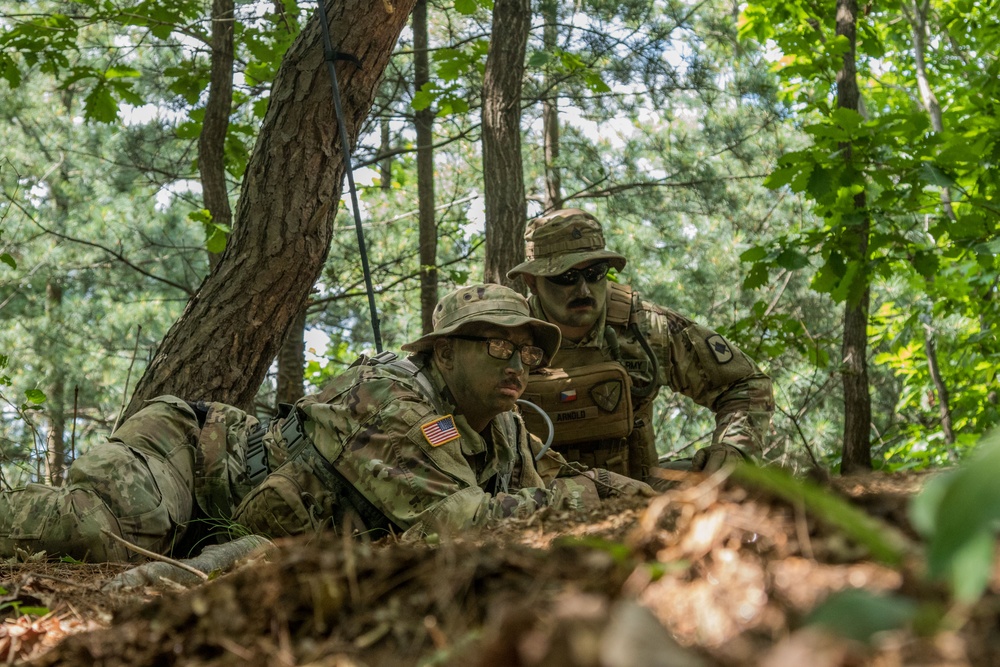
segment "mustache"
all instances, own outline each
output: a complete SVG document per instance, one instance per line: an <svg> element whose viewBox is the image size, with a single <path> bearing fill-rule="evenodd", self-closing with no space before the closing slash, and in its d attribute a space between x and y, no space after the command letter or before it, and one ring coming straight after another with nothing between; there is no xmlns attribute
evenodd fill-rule
<svg viewBox="0 0 1000 667"><path fill-rule="evenodd" d="M583 306L591 306L596 307L597 304L595 299L591 297L580 297L571 300L568 304L568 307L573 308Z"/></svg>
<svg viewBox="0 0 1000 667"><path fill-rule="evenodd" d="M519 380L515 378L511 378L505 380L501 382L499 386L503 388L510 388L514 389L518 391L522 391L525 385Z"/></svg>

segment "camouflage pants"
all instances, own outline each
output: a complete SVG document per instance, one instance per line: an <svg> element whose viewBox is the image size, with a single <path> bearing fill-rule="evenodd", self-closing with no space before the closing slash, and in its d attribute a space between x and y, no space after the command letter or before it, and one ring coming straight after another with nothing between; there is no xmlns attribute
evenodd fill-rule
<svg viewBox="0 0 1000 667"><path fill-rule="evenodd" d="M88 561L128 561L140 558L108 534L116 535L151 551L167 553L181 535L195 508L195 461L200 431L194 412L184 402L164 396L150 403L123 424L106 443L96 446L78 458L70 467L65 485L61 488L32 484L22 489L0 493L0 556L14 556L15 547L30 552L46 551L50 556L67 556Z"/></svg>

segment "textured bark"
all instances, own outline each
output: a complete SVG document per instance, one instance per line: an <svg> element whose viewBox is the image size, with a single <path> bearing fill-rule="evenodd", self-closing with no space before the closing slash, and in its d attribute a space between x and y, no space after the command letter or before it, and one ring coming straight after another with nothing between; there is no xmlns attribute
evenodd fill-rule
<svg viewBox="0 0 1000 667"><path fill-rule="evenodd" d="M234 48L234 0L213 0L212 11L210 87L198 147L198 162L203 194L204 207L210 212L213 223L230 226L232 219L226 179L224 150L232 104ZM209 252L210 267L214 268L218 263L220 255Z"/></svg>
<svg viewBox="0 0 1000 667"><path fill-rule="evenodd" d="M305 395L303 383L305 360L305 345L306 307L303 307L293 321L283 342L278 355L278 363L276 397L276 404L286 403L292 404Z"/></svg>
<svg viewBox="0 0 1000 667"><path fill-rule="evenodd" d="M415 113L415 125L417 144L418 224L419 230L420 294L422 331L427 334L433 330L433 314L438 298L437 243L437 232L435 216L435 184L433 142L433 127L434 111L430 106ZM427 0L417 0L413 13L414 63L414 86L416 91L430 81L428 47Z"/></svg>
<svg viewBox="0 0 1000 667"><path fill-rule="evenodd" d="M866 209L866 195L863 191L854 196L854 208L863 213L863 221L845 233L845 238L854 242L855 259L861 264L861 275L856 279L864 281L864 287L857 303L848 302L845 307L842 353L842 375L845 405L845 418L841 473L845 474L871 469L871 403L867 369L867 330L869 315L870 292L867 266L870 222ZM845 36L850 46L843 59L843 68L837 73L837 107L858 110L860 97L856 77L856 24L857 0L837 0L837 17L836 34ZM850 143L841 145L845 161L850 162L853 158Z"/></svg>
<svg viewBox="0 0 1000 667"><path fill-rule="evenodd" d="M380 147L379 154L388 156L378 162L380 176L380 189L389 191L392 187L392 167L393 157L387 154L390 152L390 141L391 139L389 119L384 117L380 121Z"/></svg>
<svg viewBox="0 0 1000 667"><path fill-rule="evenodd" d="M483 84L482 130L486 240L485 281L506 285L523 292L523 281L507 279L506 272L524 259L523 235L526 218L526 205L521 152L520 107L526 48L531 16L529 0L496 0L493 12L493 27Z"/></svg>
<svg viewBox="0 0 1000 667"><path fill-rule="evenodd" d="M49 369L46 390L45 414L47 418L48 428L46 439L46 481L53 486L61 486L66 465L66 456L65 433L66 428L65 405L65 370L60 362L61 356L53 354L51 358L53 366ZM56 280L50 280L46 286L46 311L51 331L59 331L63 325L62 318L63 288Z"/></svg>
<svg viewBox="0 0 1000 667"><path fill-rule="evenodd" d="M558 94L550 72L546 70L544 89L548 92L542 102L546 193L545 200L545 210L550 211L562 208L564 202L562 194L560 169L558 165L560 148L559 127ZM558 28L558 8L555 0L546 0L540 5L544 22L543 35L544 51L550 54L554 52L557 46Z"/></svg>
<svg viewBox="0 0 1000 667"><path fill-rule="evenodd" d="M323 55L321 28L315 14L286 54L273 85L269 108L244 178L231 238L221 262L210 274L161 343L131 399L125 415L134 413L145 400L163 392L188 398L223 401L247 409L278 350L288 328L302 308L326 258L344 173L341 147L331 99L331 86ZM345 0L328 7L333 42L338 51L359 57L363 67L339 60L336 67L340 84L348 134L353 145L364 117L370 110L375 90L414 1L374 2L367 0Z"/></svg>

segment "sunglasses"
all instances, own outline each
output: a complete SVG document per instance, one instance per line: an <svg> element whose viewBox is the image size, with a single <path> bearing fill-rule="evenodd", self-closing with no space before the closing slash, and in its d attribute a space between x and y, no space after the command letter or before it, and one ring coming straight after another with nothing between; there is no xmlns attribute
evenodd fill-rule
<svg viewBox="0 0 1000 667"><path fill-rule="evenodd" d="M610 270L610 266L608 262L602 262L580 269L571 269L563 273L557 275L544 277L546 280L556 285L563 286L574 286L579 282L581 277L588 283L596 283L605 278Z"/></svg>
<svg viewBox="0 0 1000 667"><path fill-rule="evenodd" d="M519 350L520 359L525 366L532 368L541 365L545 353L542 348L532 345L517 345L508 339L483 337L468 335L455 335L449 337L470 341L487 342L487 352L490 357L506 361L512 358L514 352Z"/></svg>

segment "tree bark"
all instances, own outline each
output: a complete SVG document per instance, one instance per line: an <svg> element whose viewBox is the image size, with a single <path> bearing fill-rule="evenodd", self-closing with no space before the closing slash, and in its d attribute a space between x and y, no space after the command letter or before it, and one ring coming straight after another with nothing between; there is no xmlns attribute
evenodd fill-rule
<svg viewBox="0 0 1000 667"><path fill-rule="evenodd" d="M437 245L437 232L435 216L435 184L433 142L433 128L434 112L431 106L415 112L415 122L417 150L418 218L419 234L420 290L422 333L430 333L433 328L433 314L438 298ZM412 17L412 26L414 38L414 87L417 92L430 80L428 49L427 0L417 0Z"/></svg>
<svg viewBox="0 0 1000 667"><path fill-rule="evenodd" d="M47 418L48 428L46 439L46 481L53 486L61 486L66 465L66 456L65 433L66 428L65 405L65 381L66 373L61 361L62 355L53 354L50 358L52 366L49 371L46 389L45 413ZM64 324L62 320L63 290L57 278L53 277L46 283L46 307L48 323L51 331L58 332Z"/></svg>
<svg viewBox="0 0 1000 667"><path fill-rule="evenodd" d="M222 401L248 410L289 326L302 309L326 258L344 173L342 154L322 46L321 27L315 14L286 54L273 85L269 107L243 181L232 236L223 257L164 338L139 383L125 412L132 415L148 398L167 392L192 400L203 399ZM397 0L393 3L347 0L328 6L333 43L337 51L359 57L362 67L342 60L336 63L347 127L352 147L373 100L376 88L415 0Z"/></svg>
<svg viewBox="0 0 1000 667"><path fill-rule="evenodd" d="M544 152L545 166L545 184L546 188L545 205L546 212L563 208L564 201L562 196L561 177L559 162L559 118L557 90L550 69L546 67L544 88L547 94L542 102ZM544 50L548 54L553 54L557 46L558 30L558 6L555 0L544 0L541 4L541 11L544 22L543 33Z"/></svg>
<svg viewBox="0 0 1000 667"><path fill-rule="evenodd" d="M391 142L390 125L388 118L383 117L380 121L380 147L379 154L388 155L378 162L380 177L380 189L385 190L390 190L392 186L392 167L393 157L389 155Z"/></svg>
<svg viewBox="0 0 1000 667"><path fill-rule="evenodd" d="M230 226L232 221L225 170L225 143L232 105L234 49L234 0L213 0L212 11L210 84L203 125L198 144L198 162L203 194L203 202L214 224ZM220 254L209 252L210 268L214 269L220 258Z"/></svg>
<svg viewBox="0 0 1000 667"><path fill-rule="evenodd" d="M283 342L278 355L278 363L276 397L276 404L293 404L305 395L303 384L303 374L305 363L305 330L307 309L304 305L293 321Z"/></svg>
<svg viewBox="0 0 1000 667"><path fill-rule="evenodd" d="M863 281L863 287L857 302L848 301L845 306L842 352L842 375L845 405L845 417L841 472L845 474L871 469L871 403L867 369L867 330L869 315L870 294L868 264L868 253L870 222L866 206L866 193L862 191L854 196L854 209L862 215L862 221L845 232L845 239L854 245L852 254L861 267L859 275L854 279ZM847 38L850 49L844 54L843 67L837 74L837 106L858 111L860 98L856 77L856 24L857 0L837 0L836 34ZM840 145L849 167L853 157L851 143Z"/></svg>
<svg viewBox="0 0 1000 667"><path fill-rule="evenodd" d="M493 12L493 26L483 85L482 136L483 153L486 253L484 281L502 284L522 292L525 288L521 280L508 280L506 272L524 259L523 233L526 219L526 206L521 153L520 110L525 55L531 16L529 0L496 0Z"/></svg>

